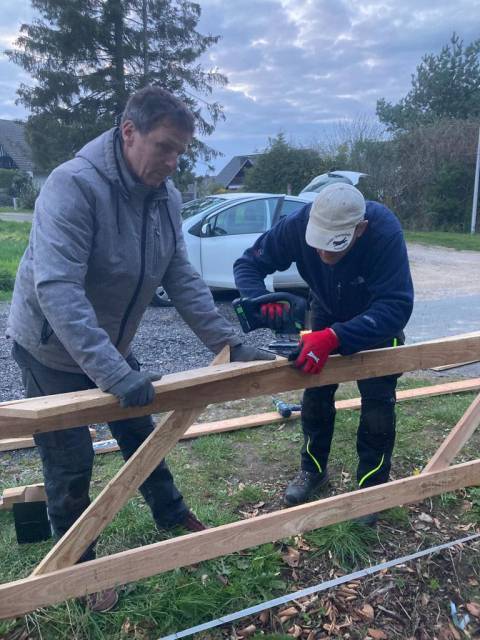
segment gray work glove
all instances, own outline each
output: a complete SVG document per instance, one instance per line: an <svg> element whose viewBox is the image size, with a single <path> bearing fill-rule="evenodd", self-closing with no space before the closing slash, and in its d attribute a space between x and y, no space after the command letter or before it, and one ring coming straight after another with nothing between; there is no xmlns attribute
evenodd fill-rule
<svg viewBox="0 0 480 640"><path fill-rule="evenodd" d="M162 376L159 372L146 372L131 370L125 377L108 389L108 392L116 396L119 400L122 408L148 405L153 401L155 394L152 381L160 380Z"/></svg>
<svg viewBox="0 0 480 640"><path fill-rule="evenodd" d="M271 360L275 360L276 356L272 353L265 350L260 349L256 347L247 345L243 343L230 348L230 362L244 362L262 360L268 361Z"/></svg>

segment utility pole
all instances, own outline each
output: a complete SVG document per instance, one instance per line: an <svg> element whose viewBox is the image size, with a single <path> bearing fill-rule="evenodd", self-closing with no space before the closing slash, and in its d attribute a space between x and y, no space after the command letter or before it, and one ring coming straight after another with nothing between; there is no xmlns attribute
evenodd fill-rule
<svg viewBox="0 0 480 640"><path fill-rule="evenodd" d="M471 228L470 233L473 234L475 233L476 225L477 210L478 196L479 178L480 168L480 126L477 146L476 165L475 173L474 190L472 208L471 224Z"/></svg>

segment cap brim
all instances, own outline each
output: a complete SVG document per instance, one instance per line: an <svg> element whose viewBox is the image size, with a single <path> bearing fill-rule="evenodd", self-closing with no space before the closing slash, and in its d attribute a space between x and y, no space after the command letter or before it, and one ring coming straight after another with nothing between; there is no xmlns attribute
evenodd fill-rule
<svg viewBox="0 0 480 640"><path fill-rule="evenodd" d="M333 252L341 252L348 248L353 238L355 230L355 227L345 230L340 231L336 230L333 234L331 230L322 229L309 221L307 225L305 238L308 245L321 250Z"/></svg>

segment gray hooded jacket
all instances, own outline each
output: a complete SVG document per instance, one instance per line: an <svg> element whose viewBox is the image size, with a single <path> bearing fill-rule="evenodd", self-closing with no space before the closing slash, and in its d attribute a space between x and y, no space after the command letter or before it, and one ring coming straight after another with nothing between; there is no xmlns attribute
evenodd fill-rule
<svg viewBox="0 0 480 640"><path fill-rule="evenodd" d="M45 366L68 372L84 372L101 390L107 390L131 371L126 359L142 316L157 287L162 284L180 314L205 345L216 353L226 344L235 345L241 343L233 328L219 313L208 288L189 262L181 229L180 196L170 180L159 189L151 189L135 181L124 163L118 129L112 129L87 144L74 158L55 169L45 183L37 200L29 244L19 266L7 328L7 336L15 340Z"/></svg>

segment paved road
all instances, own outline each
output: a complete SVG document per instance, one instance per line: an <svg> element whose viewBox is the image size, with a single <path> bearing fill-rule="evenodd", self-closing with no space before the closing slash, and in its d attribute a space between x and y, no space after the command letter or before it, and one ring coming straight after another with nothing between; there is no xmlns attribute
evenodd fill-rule
<svg viewBox="0 0 480 640"><path fill-rule="evenodd" d="M434 300L424 300L416 301L411 318L405 330L408 343L412 343L429 340L446 336L476 331L480 331L480 294L471 296L450 297ZM480 377L480 363L447 370L436 375L440 376L455 375L469 377ZM472 359L480 358L480 354L472 354Z"/></svg>
<svg viewBox="0 0 480 640"><path fill-rule="evenodd" d="M6 221L27 222L31 222L34 214L28 213L22 213L13 211L9 212L0 213L0 219Z"/></svg>

